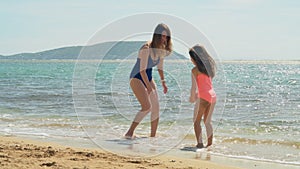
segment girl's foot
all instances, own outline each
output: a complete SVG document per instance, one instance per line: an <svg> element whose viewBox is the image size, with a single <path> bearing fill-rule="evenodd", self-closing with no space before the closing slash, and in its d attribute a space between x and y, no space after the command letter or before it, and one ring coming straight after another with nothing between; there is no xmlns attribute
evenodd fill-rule
<svg viewBox="0 0 300 169"><path fill-rule="evenodd" d="M213 135L211 135L208 139L207 146L205 147L208 147L212 145L213 139Z"/></svg>
<svg viewBox="0 0 300 169"><path fill-rule="evenodd" d="M203 143L199 143L195 146L198 148L204 148L204 147Z"/></svg>

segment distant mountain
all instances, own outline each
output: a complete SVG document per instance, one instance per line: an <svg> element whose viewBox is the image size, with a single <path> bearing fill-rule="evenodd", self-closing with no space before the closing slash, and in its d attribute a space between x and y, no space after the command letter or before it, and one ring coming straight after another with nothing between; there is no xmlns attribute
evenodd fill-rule
<svg viewBox="0 0 300 169"><path fill-rule="evenodd" d="M126 58L129 59L134 59L137 57L137 53L140 48L145 42L141 41L123 41L119 42L107 42L89 46L77 46L65 47L34 53L23 53L12 55L4 56L0 55L0 59L23 60L43 60L62 59L67 60L82 59L86 60L93 59L100 59L111 60L120 59L122 60ZM166 57L169 59L186 59L184 56L174 51L173 52L170 57Z"/></svg>

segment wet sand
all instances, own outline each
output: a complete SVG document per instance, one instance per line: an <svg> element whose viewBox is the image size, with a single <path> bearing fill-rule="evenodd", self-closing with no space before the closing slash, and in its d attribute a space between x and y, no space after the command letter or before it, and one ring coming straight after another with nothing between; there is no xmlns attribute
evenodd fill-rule
<svg viewBox="0 0 300 169"><path fill-rule="evenodd" d="M4 169L39 168L55 168L85 169L92 168L111 169L115 168L146 169L151 168L158 169L160 168L177 169L235 169L236 167L220 165L208 161L192 159L187 159L173 156L163 155L150 158L136 158L124 157L104 151L100 149L87 149L64 146L54 143L44 142L31 140L15 137L8 137L0 136L0 168Z"/></svg>

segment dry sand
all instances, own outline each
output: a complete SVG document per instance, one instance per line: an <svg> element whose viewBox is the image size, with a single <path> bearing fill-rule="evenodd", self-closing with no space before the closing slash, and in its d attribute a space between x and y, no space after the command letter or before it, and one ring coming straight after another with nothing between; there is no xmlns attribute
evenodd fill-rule
<svg viewBox="0 0 300 169"><path fill-rule="evenodd" d="M191 159L187 159L163 155L150 158L132 158L119 156L99 149L83 149L79 148L62 146L54 143L42 142L13 137L8 137L0 136L0 169L9 169L34 168L32 169L44 168L81 169L92 169L96 168L103 169L116 169L120 168L133 169L145 169L152 168L156 169L160 168L177 169L225 169L233 169L236 167L224 166L206 161Z"/></svg>

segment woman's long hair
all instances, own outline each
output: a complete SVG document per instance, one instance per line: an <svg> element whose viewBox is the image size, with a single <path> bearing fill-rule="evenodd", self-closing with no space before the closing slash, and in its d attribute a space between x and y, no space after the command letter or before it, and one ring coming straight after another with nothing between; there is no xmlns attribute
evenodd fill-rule
<svg viewBox="0 0 300 169"><path fill-rule="evenodd" d="M172 48L171 35L170 28L169 30L168 26L162 23L160 24L158 24L155 29L153 34L152 41L150 45L150 47L155 49L159 49L161 48L160 44L163 30L164 31L166 31L167 35L167 43L165 45L164 50L167 50L168 55L172 52Z"/></svg>
<svg viewBox="0 0 300 169"><path fill-rule="evenodd" d="M199 45L196 45L190 49L189 54L191 58L195 61L197 69L202 73L203 73L212 78L215 76L216 70L216 66L215 62L211 56L208 53L204 47Z"/></svg>

